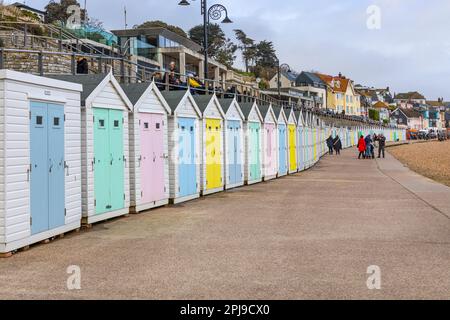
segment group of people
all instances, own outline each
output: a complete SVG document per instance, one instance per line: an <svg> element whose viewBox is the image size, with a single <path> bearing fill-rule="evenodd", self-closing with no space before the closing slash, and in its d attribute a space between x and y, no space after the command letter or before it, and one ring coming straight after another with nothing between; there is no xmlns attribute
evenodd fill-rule
<svg viewBox="0 0 450 320"><path fill-rule="evenodd" d="M342 143L340 137L337 135L334 139L330 134L330 136L326 141L329 151L329 155L333 155L335 151L336 155L340 155L340 153L343 147L342 148Z"/></svg>
<svg viewBox="0 0 450 320"><path fill-rule="evenodd" d="M365 137L362 134L359 140L357 147L359 151L358 159L375 159L375 148L379 147L378 148L378 158L385 157L386 137L382 134L379 135L375 134L372 137L370 134ZM378 147L377 145L378 142Z"/></svg>

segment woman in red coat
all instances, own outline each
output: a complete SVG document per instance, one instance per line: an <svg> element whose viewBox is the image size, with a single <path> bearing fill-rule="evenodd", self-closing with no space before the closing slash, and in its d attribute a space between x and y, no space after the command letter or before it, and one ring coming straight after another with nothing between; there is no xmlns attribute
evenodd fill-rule
<svg viewBox="0 0 450 320"><path fill-rule="evenodd" d="M357 149L358 147L359 153L358 159L361 159L361 155L362 156L364 160L365 158L366 145L364 137L365 136L361 136L358 142Z"/></svg>

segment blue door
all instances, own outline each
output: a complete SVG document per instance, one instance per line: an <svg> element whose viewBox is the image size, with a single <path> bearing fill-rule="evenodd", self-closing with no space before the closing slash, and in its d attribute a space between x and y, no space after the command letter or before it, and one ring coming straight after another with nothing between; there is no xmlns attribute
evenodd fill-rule
<svg viewBox="0 0 450 320"><path fill-rule="evenodd" d="M64 180L65 169L64 146L64 111L62 107L58 105L48 105L48 150L49 172L49 229L53 229L65 225L65 189Z"/></svg>
<svg viewBox="0 0 450 320"><path fill-rule="evenodd" d="M243 177L241 155L241 142L242 126L240 121L236 121L235 126L234 144L235 148L234 156L235 170L236 183L242 183L243 181Z"/></svg>
<svg viewBox="0 0 450 320"><path fill-rule="evenodd" d="M232 185L236 184L242 181L243 178L242 173L240 155L240 138L241 126L240 121L232 120L228 120L228 139L229 143L228 150L228 156L229 162L228 164L229 182Z"/></svg>
<svg viewBox="0 0 450 320"><path fill-rule="evenodd" d="M40 233L49 229L48 212L49 212L48 191L48 160L47 162L48 153L47 149L48 147L47 104L34 102L31 105L30 136L31 176L30 186L31 226L32 234Z"/></svg>
<svg viewBox="0 0 450 320"><path fill-rule="evenodd" d="M287 135L286 129L286 125L284 124L279 124L278 128L279 132L279 169L280 173L285 174L287 171L287 138L286 133Z"/></svg>
<svg viewBox="0 0 450 320"><path fill-rule="evenodd" d="M195 194L197 193L196 171L195 158L195 120L188 118L178 118L179 142L179 172L178 176L179 182L179 196L183 197Z"/></svg>
<svg viewBox="0 0 450 320"><path fill-rule="evenodd" d="M30 106L30 156L31 160L30 193L31 223L31 234L37 234L64 225L65 221L65 204L64 173L65 164L64 153L64 110L63 106L32 102Z"/></svg>

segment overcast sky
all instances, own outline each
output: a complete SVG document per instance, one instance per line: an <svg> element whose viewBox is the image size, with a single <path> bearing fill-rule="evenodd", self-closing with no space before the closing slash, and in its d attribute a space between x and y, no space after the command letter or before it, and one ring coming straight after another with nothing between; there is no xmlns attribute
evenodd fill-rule
<svg viewBox="0 0 450 320"><path fill-rule="evenodd" d="M224 29L231 38L234 28L242 29L250 36L257 40L269 40L274 42L281 61L289 64L294 70L314 70L330 74L337 74L341 72L358 83L371 86L384 87L390 86L393 92L418 90L426 95L428 99L436 99L441 96L450 101L450 0L444 0L281 0L209 0L210 5L218 1L226 6L234 23L230 25L224 25ZM186 30L195 25L201 23L199 0L191 1L192 5L188 7L177 6L178 0L87 0L87 6L90 16L102 20L107 29L124 28L123 7L127 6L129 27L147 20L162 20L179 26ZM367 8L372 5L377 5L381 10L381 29L370 30L367 26ZM43 8L49 0L26 0L27 5ZM85 0L79 0L83 6Z"/></svg>

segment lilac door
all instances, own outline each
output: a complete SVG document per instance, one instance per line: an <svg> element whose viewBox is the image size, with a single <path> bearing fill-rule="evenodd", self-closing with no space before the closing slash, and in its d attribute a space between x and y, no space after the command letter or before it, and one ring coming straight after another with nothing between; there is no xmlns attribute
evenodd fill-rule
<svg viewBox="0 0 450 320"><path fill-rule="evenodd" d="M141 191L142 203L147 203L156 202L165 199L165 168L164 143L163 116L158 114L140 113L140 133L141 141L140 145L141 149L140 165L141 179Z"/></svg>

